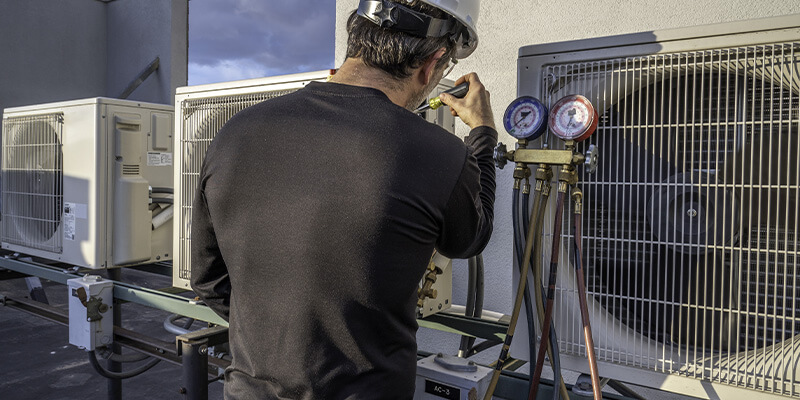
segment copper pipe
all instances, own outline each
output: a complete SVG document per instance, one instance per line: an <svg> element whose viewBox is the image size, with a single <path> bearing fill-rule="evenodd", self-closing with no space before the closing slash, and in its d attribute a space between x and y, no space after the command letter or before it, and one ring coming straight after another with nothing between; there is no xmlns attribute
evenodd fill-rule
<svg viewBox="0 0 800 400"><path fill-rule="evenodd" d="M576 256L575 268L579 302L581 314L588 359L590 366L591 377L594 400L602 400L601 386L594 347L586 297L586 291L583 273L583 264L581 244L582 243L581 232L581 206L582 194L578 188L572 192L575 199L574 226L575 230L574 241Z"/></svg>

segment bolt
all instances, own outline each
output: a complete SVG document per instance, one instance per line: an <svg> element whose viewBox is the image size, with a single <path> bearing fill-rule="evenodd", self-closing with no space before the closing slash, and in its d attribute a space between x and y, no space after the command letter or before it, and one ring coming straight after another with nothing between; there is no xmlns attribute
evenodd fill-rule
<svg viewBox="0 0 800 400"><path fill-rule="evenodd" d="M187 393L187 389L183 387L182 386L179 390L180 395L181 394L185 394Z"/></svg>
<svg viewBox="0 0 800 400"><path fill-rule="evenodd" d="M201 345L198 350L199 354L203 355L207 355L208 353L208 347L205 345Z"/></svg>
<svg viewBox="0 0 800 400"><path fill-rule="evenodd" d="M687 215L692 218L696 217L698 214L697 210L693 209L689 209L687 212Z"/></svg>

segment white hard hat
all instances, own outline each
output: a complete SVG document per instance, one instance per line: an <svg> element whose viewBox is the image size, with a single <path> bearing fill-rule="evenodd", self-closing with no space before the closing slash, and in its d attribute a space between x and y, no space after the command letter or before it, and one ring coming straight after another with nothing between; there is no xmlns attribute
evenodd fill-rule
<svg viewBox="0 0 800 400"><path fill-rule="evenodd" d="M462 59L470 55L477 47L478 39L476 28L480 5L480 0L360 0L357 14L381 26L405 32L416 36L427 37L440 37L448 35L453 36L456 43L456 49L455 58ZM452 19L440 19L416 12L405 6L413 6L419 3L424 3L441 10L456 20L459 24L455 24ZM465 33L461 25L467 29Z"/></svg>

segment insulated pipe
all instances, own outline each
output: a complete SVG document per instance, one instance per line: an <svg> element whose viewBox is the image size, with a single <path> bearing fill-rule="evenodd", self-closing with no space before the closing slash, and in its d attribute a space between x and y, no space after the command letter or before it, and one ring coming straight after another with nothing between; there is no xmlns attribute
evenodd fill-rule
<svg viewBox="0 0 800 400"><path fill-rule="evenodd" d="M165 208L158 214L152 218L152 229L155 230L157 229L173 218L174 214L174 210L173 205L170 205Z"/></svg>
<svg viewBox="0 0 800 400"><path fill-rule="evenodd" d="M482 310L481 319L494 322L498 322L502 320L506 315L502 313L494 311L488 310ZM463 305L458 305L454 304L445 312L461 315L461 314L466 315L465 313L466 307Z"/></svg>
<svg viewBox="0 0 800 400"><path fill-rule="evenodd" d="M557 269L559 260L561 227L565 193L567 184L561 181L557 200L552 241L553 239L552 247L549 278L544 323L542 327L542 337L540 343L540 348L547 348L554 304L555 288L557 277ZM543 368L544 358L545 352L540 351L537 358L536 367L528 398L530 400L535 400Z"/></svg>
<svg viewBox="0 0 800 400"><path fill-rule="evenodd" d="M181 326L175 325L175 321L185 317L177 314L171 314L164 320L163 325L164 329L169 332L176 335L184 335L193 331ZM188 320L193 322L192 318Z"/></svg>
<svg viewBox="0 0 800 400"><path fill-rule="evenodd" d="M586 291L583 273L581 241L582 192L576 188L572 194L575 199L574 224L575 233L574 237L575 255L575 268L579 302L587 351L587 358L589 360L594 400L602 400L601 386L595 353L593 340L586 297Z"/></svg>

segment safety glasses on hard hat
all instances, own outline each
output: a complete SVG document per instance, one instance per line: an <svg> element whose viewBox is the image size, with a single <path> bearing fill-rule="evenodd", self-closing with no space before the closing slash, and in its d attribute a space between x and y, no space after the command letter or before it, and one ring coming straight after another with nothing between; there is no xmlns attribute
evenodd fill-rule
<svg viewBox="0 0 800 400"><path fill-rule="evenodd" d="M444 73L441 78L443 78L447 77L452 71L454 69L458 62L458 60L453 57L451 57L446 68Z"/></svg>

